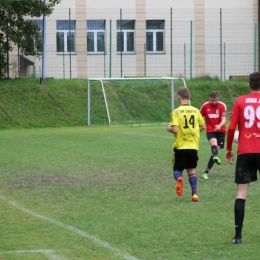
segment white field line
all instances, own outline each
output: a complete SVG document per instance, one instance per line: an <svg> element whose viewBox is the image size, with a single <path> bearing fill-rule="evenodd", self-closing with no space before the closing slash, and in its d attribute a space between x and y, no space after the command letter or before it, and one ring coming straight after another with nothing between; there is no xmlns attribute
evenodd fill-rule
<svg viewBox="0 0 260 260"><path fill-rule="evenodd" d="M144 134L136 132L123 132L123 134L136 135L150 137L162 138L171 139L173 140L173 136L169 135L170 136L166 136L154 135ZM209 142L206 140L200 140L200 142Z"/></svg>
<svg viewBox="0 0 260 260"><path fill-rule="evenodd" d="M72 226L67 225L54 219L47 217L44 216L34 212L24 207L13 201L12 201L1 195L0 194L0 199L8 203L14 207L28 214L41 219L73 232L81 236L91 240L96 243L106 248L122 257L127 260L139 260L133 256L130 255L123 252L117 248L112 246L107 242L103 241L96 237L87 233L87 232L80 230Z"/></svg>
<svg viewBox="0 0 260 260"><path fill-rule="evenodd" d="M66 258L61 258L55 254L54 255L53 251L49 251L47 252L43 252L44 255L50 260L66 260Z"/></svg>
<svg viewBox="0 0 260 260"><path fill-rule="evenodd" d="M15 254L32 253L41 253L46 256L49 260L66 260L65 258L61 258L52 252L56 252L52 250L18 250L16 251L10 251L0 252L0 255L11 254Z"/></svg>

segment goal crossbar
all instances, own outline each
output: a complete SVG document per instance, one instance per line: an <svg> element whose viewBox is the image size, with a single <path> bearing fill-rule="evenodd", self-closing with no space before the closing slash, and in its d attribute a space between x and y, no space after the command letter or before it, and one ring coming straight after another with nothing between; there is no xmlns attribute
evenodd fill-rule
<svg viewBox="0 0 260 260"><path fill-rule="evenodd" d="M93 81L100 81L104 98L108 119L108 122L110 125L111 121L111 120L105 91L103 81L127 80L126 79L127 78L88 78L87 82L87 91L88 95L87 102L87 116L88 120L87 125L90 126L91 124L91 107L90 88L90 82ZM186 83L184 78L166 77L154 77L146 78L148 77L140 78L129 78L128 80L171 80L171 105L172 111L174 108L174 80L180 80L183 82L183 86L187 87L186 86Z"/></svg>

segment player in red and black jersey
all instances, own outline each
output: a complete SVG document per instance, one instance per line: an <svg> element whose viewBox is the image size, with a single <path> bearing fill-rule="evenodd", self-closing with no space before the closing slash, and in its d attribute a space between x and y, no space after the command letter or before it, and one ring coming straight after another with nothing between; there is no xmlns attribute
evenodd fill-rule
<svg viewBox="0 0 260 260"><path fill-rule="evenodd" d="M219 101L219 97L218 92L214 91L209 94L209 101L205 102L200 109L201 115L205 118L207 138L211 147L211 155L206 169L202 176L203 179L208 179L208 174L212 167L213 167L214 163L221 164L221 161L218 155L218 150L224 148L225 141L226 127L225 125L226 121L226 106L224 102Z"/></svg>
<svg viewBox="0 0 260 260"><path fill-rule="evenodd" d="M257 180L257 172L260 171L260 72L255 72L250 74L249 79L249 88L251 92L250 94L244 95L237 98L234 104L230 118L229 117L230 123L227 133L226 162L232 163L234 158L232 150L232 144L236 127L238 127L239 134L238 143L235 177L235 183L237 183L237 193L234 207L235 223L235 237L232 238L232 243L239 244L242 242L242 230L244 218L245 207L245 203L248 193L249 183Z"/></svg>

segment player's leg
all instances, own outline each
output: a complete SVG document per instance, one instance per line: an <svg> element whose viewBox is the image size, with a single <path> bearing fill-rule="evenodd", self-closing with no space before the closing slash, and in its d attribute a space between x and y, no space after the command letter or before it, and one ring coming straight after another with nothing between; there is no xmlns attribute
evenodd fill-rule
<svg viewBox="0 0 260 260"><path fill-rule="evenodd" d="M211 155L207 165L207 167L203 174L202 173L202 178L207 179L209 178L208 175L210 171L214 164L213 157L212 155Z"/></svg>
<svg viewBox="0 0 260 260"><path fill-rule="evenodd" d="M194 168L191 168L187 169L187 171L190 185L191 187L192 197L192 201L196 201L195 202L199 201L199 199L197 189L197 176L195 172L195 169Z"/></svg>
<svg viewBox="0 0 260 260"><path fill-rule="evenodd" d="M218 152L219 154L219 150L224 148L225 144L225 138L226 134L223 132L218 132L217 134L216 132L217 142L217 146ZM221 163L220 161L219 165Z"/></svg>
<svg viewBox="0 0 260 260"><path fill-rule="evenodd" d="M232 239L232 244L240 244L242 241L242 233L245 211L245 206L246 200L248 193L249 187L249 183L257 180L257 172L260 167L260 154L258 157L254 154L244 154L237 157L235 176L235 181L237 184L237 192L234 207L235 229L235 235Z"/></svg>
<svg viewBox="0 0 260 260"><path fill-rule="evenodd" d="M221 163L221 161L218 155L218 151L219 151L217 142L217 138L215 136L213 139L212 137L209 141L209 142L211 146L211 150L213 158L214 163L218 164L219 166Z"/></svg>
<svg viewBox="0 0 260 260"><path fill-rule="evenodd" d="M216 134L213 132L208 132L207 134L207 138L211 148L211 155L208 162L207 167L203 174L202 173L202 178L207 179L208 179L208 176L209 172L212 168L215 162L218 164L221 164L221 162L218 156L218 143Z"/></svg>
<svg viewBox="0 0 260 260"><path fill-rule="evenodd" d="M172 160L173 176L176 181L176 193L178 196L182 196L183 190L183 179L182 172L183 170L181 165L180 154L180 150L174 149L173 153Z"/></svg>
<svg viewBox="0 0 260 260"><path fill-rule="evenodd" d="M245 204L248 192L249 187L249 183L245 183L247 184L237 184L237 193L235 202L234 207L235 228L235 235L232 239L232 243L234 244L238 244L242 242L242 231L244 219L245 209Z"/></svg>
<svg viewBox="0 0 260 260"><path fill-rule="evenodd" d="M217 132L213 134L215 134L215 138L212 138L212 149L213 161L219 165L221 164L221 161L218 154L220 149L223 149L225 144L225 133L221 132Z"/></svg>
<svg viewBox="0 0 260 260"><path fill-rule="evenodd" d="M187 149L185 153L186 157L185 155L186 160L185 161L185 165L184 165L187 170L188 177L191 189L192 201L196 201L195 202L199 201L199 199L197 189L197 176L195 170L197 166L198 158L198 151L194 149Z"/></svg>

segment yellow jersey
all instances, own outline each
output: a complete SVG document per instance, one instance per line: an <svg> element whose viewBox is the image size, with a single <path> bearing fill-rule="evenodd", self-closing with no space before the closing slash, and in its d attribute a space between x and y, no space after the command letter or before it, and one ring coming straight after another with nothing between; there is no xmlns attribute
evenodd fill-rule
<svg viewBox="0 0 260 260"><path fill-rule="evenodd" d="M178 132L174 134L174 141L173 148L180 149L193 149L198 150L199 148L200 132L200 126L204 125L204 120L199 110L196 108L190 105L180 105L178 108L174 109L171 113L171 121L170 125L173 126L177 126L178 128Z"/></svg>

